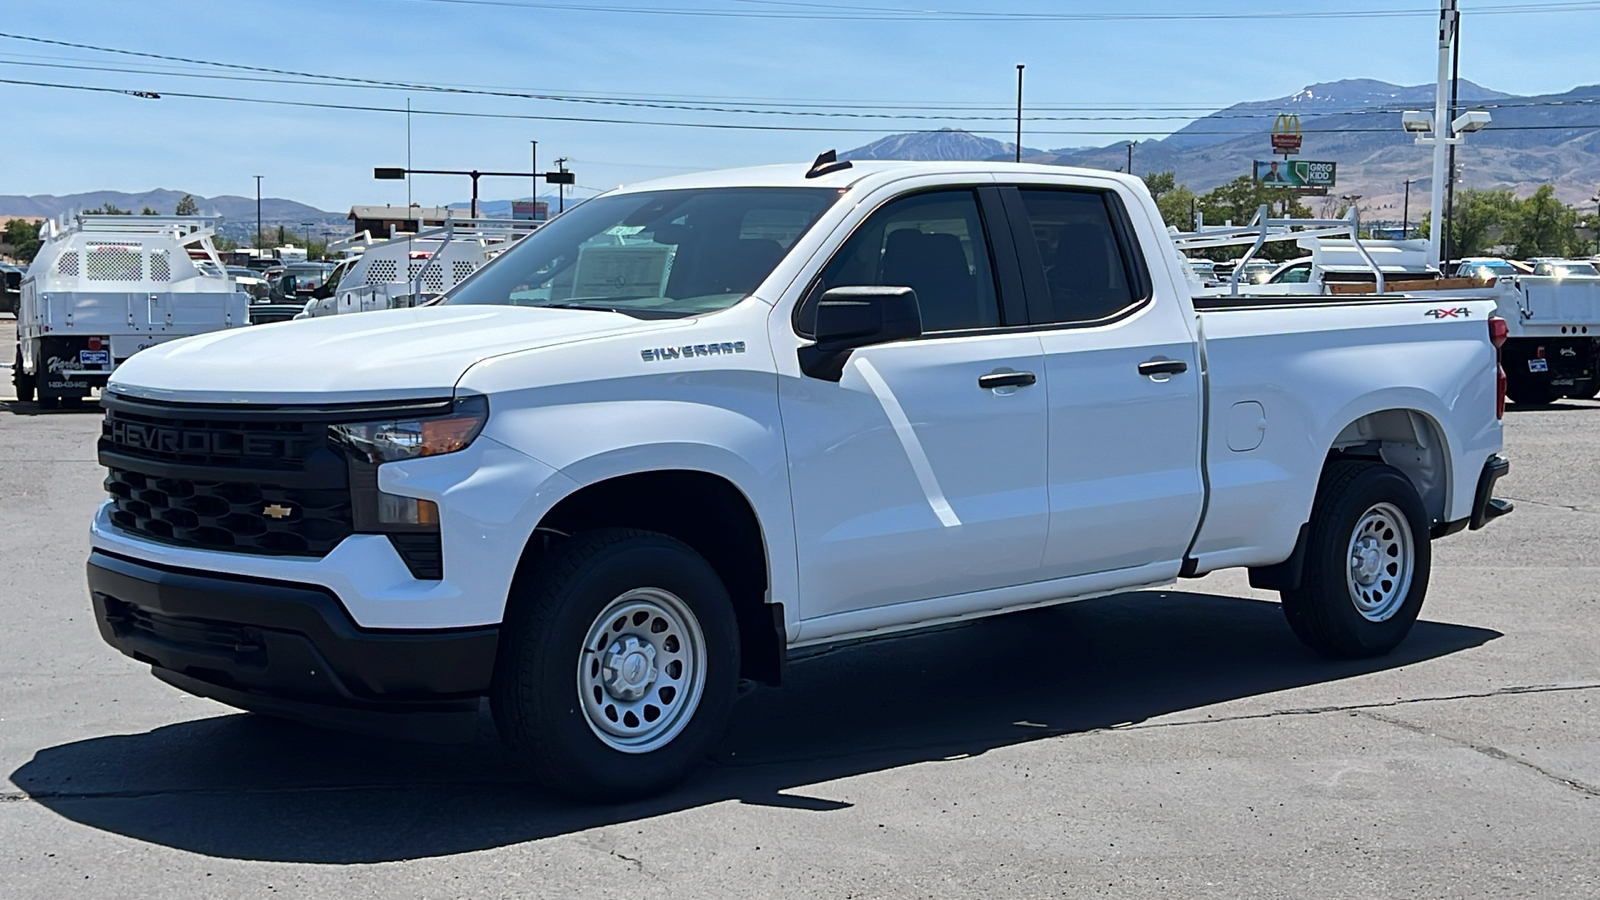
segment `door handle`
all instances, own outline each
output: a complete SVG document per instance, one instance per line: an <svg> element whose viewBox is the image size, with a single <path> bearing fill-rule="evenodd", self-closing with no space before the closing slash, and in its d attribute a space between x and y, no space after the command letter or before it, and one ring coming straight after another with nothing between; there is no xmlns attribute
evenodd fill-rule
<svg viewBox="0 0 1600 900"><path fill-rule="evenodd" d="M1033 372L998 372L979 376L978 383L980 388L989 389L1030 386L1036 383L1037 379Z"/></svg>
<svg viewBox="0 0 1600 900"><path fill-rule="evenodd" d="M1158 359L1144 362L1138 365L1139 374L1146 376L1174 375L1186 372L1188 367L1186 362L1179 360Z"/></svg>

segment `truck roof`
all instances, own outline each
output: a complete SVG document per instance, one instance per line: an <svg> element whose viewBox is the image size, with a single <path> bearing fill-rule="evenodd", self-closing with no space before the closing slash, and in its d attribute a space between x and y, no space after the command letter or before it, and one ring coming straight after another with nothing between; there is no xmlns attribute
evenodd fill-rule
<svg viewBox="0 0 1600 900"><path fill-rule="evenodd" d="M663 178L623 186L611 193L627 193L658 190L727 187L829 187L843 190L864 183L882 183L908 177L930 175L992 175L1003 178L1070 175L1117 181L1131 185L1140 180L1124 174L1106 170L1023 163L987 161L854 161L850 167L811 178L805 177L812 164L802 162L701 172Z"/></svg>

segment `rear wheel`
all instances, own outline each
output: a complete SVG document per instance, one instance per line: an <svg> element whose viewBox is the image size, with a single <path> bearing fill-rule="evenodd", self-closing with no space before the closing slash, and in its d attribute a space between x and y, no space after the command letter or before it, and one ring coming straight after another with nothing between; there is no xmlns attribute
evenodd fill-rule
<svg viewBox="0 0 1600 900"><path fill-rule="evenodd" d="M548 789L584 801L627 801L665 791L693 773L720 736L736 693L739 653L737 625L726 588L708 563L685 544L664 535L628 529L603 529L574 536L553 547L535 574L515 588L501 640L491 707L503 739L535 778Z"/></svg>
<svg viewBox="0 0 1600 900"><path fill-rule="evenodd" d="M20 345L16 349L13 373L13 380L18 400L22 402L29 402L34 399L35 387L33 379L24 374Z"/></svg>
<svg viewBox="0 0 1600 900"><path fill-rule="evenodd" d="M1415 488L1404 474L1385 464L1369 461L1341 461L1330 464L1323 477L1312 513L1300 587L1281 592L1283 609L1293 631L1306 644L1324 655L1346 658L1377 656L1389 652L1405 638L1419 615L1426 593L1431 564L1428 519Z"/></svg>

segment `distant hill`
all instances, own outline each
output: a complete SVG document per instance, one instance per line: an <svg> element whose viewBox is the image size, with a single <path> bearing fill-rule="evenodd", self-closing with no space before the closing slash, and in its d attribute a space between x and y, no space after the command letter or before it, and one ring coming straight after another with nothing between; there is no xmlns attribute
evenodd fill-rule
<svg viewBox="0 0 1600 900"><path fill-rule="evenodd" d="M1297 113L1306 133L1301 158L1339 163L1338 193L1362 195L1361 205L1367 220L1400 219L1404 179L1412 179L1411 220L1416 222L1429 203L1431 150L1417 145L1400 127L1400 111L1432 108L1433 85L1399 86L1365 78L1313 85L1286 97L1238 104L1196 120L1165 139L1139 142L1134 149L1135 173L1172 171L1195 191L1204 192L1250 171L1252 159L1273 159L1268 138L1277 113ZM1461 102L1491 110L1495 123L1472 137L1457 151L1457 162L1464 175L1459 184L1476 187L1509 187L1525 195L1544 183L1553 183L1563 202L1588 204L1600 169L1600 129L1580 127L1600 125L1600 85L1584 86L1562 94L1522 97L1510 95L1462 81ZM1009 159L1012 145L958 132L942 131L893 135L840 155L846 158L869 151L894 155L855 158L940 159ZM1025 161L1118 170L1126 166L1127 144L1119 143L1102 147L1025 152ZM966 155L950 155L966 147Z"/></svg>
<svg viewBox="0 0 1600 900"><path fill-rule="evenodd" d="M162 214L172 214L184 191L158 189L141 193L99 191L61 196L47 195L0 195L0 215L56 217L110 204L137 213L147 206ZM319 225L334 221L346 221L346 214L325 211L295 201L278 198L263 198L261 202L263 223L297 225L304 222L314 222ZM248 219L253 226L256 214L256 200L252 197L225 195L210 198L194 195L200 214L220 215L235 223Z"/></svg>
<svg viewBox="0 0 1600 900"><path fill-rule="evenodd" d="M954 129L942 129L938 131L891 135L861 147L838 154L841 160L923 160L942 161L965 160L1008 160L1014 158L1016 144L990 139ZM1025 157L1045 152L1024 147L1023 153Z"/></svg>

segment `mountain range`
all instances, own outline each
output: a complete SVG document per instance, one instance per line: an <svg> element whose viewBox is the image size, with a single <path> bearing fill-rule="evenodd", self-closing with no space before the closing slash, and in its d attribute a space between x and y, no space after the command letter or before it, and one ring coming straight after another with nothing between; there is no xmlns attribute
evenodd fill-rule
<svg viewBox="0 0 1600 900"><path fill-rule="evenodd" d="M181 191L158 189L139 193L98 191L60 196L50 195L0 195L0 216L35 216L51 218L109 204L138 213L147 207L169 216L185 194ZM319 225L346 221L346 214L325 211L296 201L278 198L261 198L262 223L294 225L310 221ZM232 223L256 222L256 199L232 195L209 197L193 195L199 211L202 215L221 215Z"/></svg>
<svg viewBox="0 0 1600 900"><path fill-rule="evenodd" d="M1426 209L1431 185L1431 149L1417 146L1400 125L1400 113L1407 109L1432 109L1434 85L1401 86L1373 80L1355 79L1309 86L1287 97L1237 104L1194 121L1165 138L1135 144L1133 170L1138 173L1171 171L1198 194L1250 172L1252 160L1271 160L1270 133L1278 113L1298 114L1305 136L1299 159L1338 162L1337 194L1358 195L1367 220L1401 220L1405 179L1412 180L1410 220L1415 223ZM1494 118L1490 127L1469 137L1457 150L1458 185L1486 188L1511 188L1524 195L1549 182L1563 201L1587 207L1600 183L1600 85L1583 86L1561 94L1516 97L1462 80L1458 89L1461 105L1489 110ZM839 155L845 159L1013 159L1016 145L956 130L892 135ZM1024 151L1024 161L1117 170L1127 168L1126 142L1099 147Z"/></svg>

